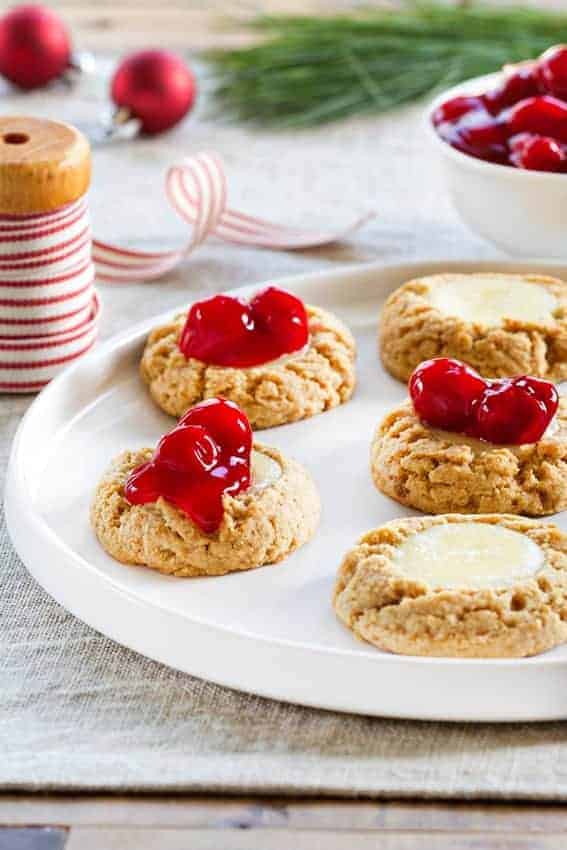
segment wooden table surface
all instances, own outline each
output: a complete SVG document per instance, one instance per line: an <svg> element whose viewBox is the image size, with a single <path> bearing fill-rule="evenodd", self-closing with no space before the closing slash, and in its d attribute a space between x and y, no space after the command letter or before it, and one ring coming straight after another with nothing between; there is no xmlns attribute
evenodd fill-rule
<svg viewBox="0 0 567 850"><path fill-rule="evenodd" d="M51 0L50 7L58 11L71 27L74 42L78 48L114 52L153 46L192 49L237 45L250 40L252 35L245 25L257 14L282 12L298 14L310 11L316 14L328 14L334 11L347 11L361 5L354 0L206 0L170 0L160 3L155 0L70 0Z"/></svg>
<svg viewBox="0 0 567 850"><path fill-rule="evenodd" d="M208 47L231 46L250 40L251 34L245 24L258 14L283 12L293 14L331 14L373 5L373 0L252 0L168 0L160 3L155 0L49 0L49 5L63 16L72 29L76 46L80 48L113 52L152 46L200 49ZM531 5L539 5L549 9L566 10L565 0L516 0ZM494 5L510 5L510 0L484 0ZM392 6L401 0L381 0L382 5ZM2 1L0 8L8 4Z"/></svg>
<svg viewBox="0 0 567 850"><path fill-rule="evenodd" d="M564 850L567 845L567 812L563 806L502 805L498 804L423 802L387 802L245 798L91 797L53 797L36 795L0 797L0 823L7 826L0 830L0 850L167 850L371 850L532 850Z"/></svg>
<svg viewBox="0 0 567 850"><path fill-rule="evenodd" d="M382 850L508 850L564 850L567 846L567 810L561 805L523 805L441 802L390 802L202 797L51 796L31 795L0 795L0 850L201 850L361 850L378 847ZM50 6L60 12L71 27L76 47L96 51L117 52L147 46L199 49L210 46L239 44L250 38L244 23L260 11L316 12L343 11L361 5L353 0L232 0L210 0L206 4L197 0L95 0L52 0ZM565 8L565 0L544 0L547 7Z"/></svg>

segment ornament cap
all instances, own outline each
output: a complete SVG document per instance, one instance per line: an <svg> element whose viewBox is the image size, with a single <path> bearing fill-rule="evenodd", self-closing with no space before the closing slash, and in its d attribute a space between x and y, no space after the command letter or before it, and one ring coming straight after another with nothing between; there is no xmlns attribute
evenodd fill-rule
<svg viewBox="0 0 567 850"><path fill-rule="evenodd" d="M53 121L28 117L0 116L0 215L25 215L49 212L79 199L87 191L90 182L91 168L90 146L84 135L70 125Z"/></svg>

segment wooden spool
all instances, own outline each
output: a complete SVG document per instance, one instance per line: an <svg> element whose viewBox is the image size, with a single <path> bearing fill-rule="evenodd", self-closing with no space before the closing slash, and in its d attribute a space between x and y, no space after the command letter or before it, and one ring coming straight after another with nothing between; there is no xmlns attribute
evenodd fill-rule
<svg viewBox="0 0 567 850"><path fill-rule="evenodd" d="M86 193L90 183L91 167L90 145L84 135L70 125L49 120L24 117L0 116L0 215L25 215L51 212L78 199Z"/></svg>

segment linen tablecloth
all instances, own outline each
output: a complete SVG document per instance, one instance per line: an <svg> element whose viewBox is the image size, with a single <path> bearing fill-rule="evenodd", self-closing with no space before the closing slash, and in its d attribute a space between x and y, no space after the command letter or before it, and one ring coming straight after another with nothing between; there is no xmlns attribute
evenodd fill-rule
<svg viewBox="0 0 567 850"><path fill-rule="evenodd" d="M42 591L17 559L3 525L0 534L0 789L269 792L391 796L567 799L567 726L563 723L500 726L424 723L363 718L301 708L240 694L171 670L120 647L76 620ZM496 252L469 233L459 222L448 201L435 156L424 137L420 107L378 119L360 120L300 133L275 133L213 123L200 114L191 117L180 130L158 139L97 147L94 153L94 180L90 201L96 235L135 246L162 247L177 244L185 231L164 200L163 177L166 166L181 154L213 149L222 155L228 171L231 205L289 223L334 227L371 208L379 215L345 246L296 254L239 249L219 243L206 244L180 271L161 283L99 287L104 305L101 334L104 338L133 322L218 289L354 262L497 257ZM70 120L88 129L99 111L100 93L88 89L74 96L61 92L6 99L4 110ZM8 456L11 439L30 397L4 397L0 400L2 468Z"/></svg>

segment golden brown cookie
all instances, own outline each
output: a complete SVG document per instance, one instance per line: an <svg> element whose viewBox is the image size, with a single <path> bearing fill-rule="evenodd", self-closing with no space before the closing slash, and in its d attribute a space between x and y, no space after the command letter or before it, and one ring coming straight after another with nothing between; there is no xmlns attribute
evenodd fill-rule
<svg viewBox="0 0 567 850"><path fill-rule="evenodd" d="M468 363L487 379L523 374L559 381L567 379L567 283L558 279L536 275L488 274L461 274L449 273L412 280L394 291L387 300L381 316L379 332L379 349L384 366L394 376L405 383L420 362L435 357L452 357Z"/></svg>
<svg viewBox="0 0 567 850"><path fill-rule="evenodd" d="M276 449L256 444L253 453L253 470L263 465L276 466L279 477L254 475L252 487L235 497L225 494L223 498L224 516L220 528L213 534L205 534L184 513L162 498L153 503L132 506L124 496L124 485L131 471L152 457L152 449L125 452L116 459L99 484L91 509L91 524L102 546L115 559L126 564L144 565L165 573L178 576L217 576L232 572L252 569L280 561L312 538L318 524L320 511L319 496L313 480L300 464L285 457Z"/></svg>
<svg viewBox="0 0 567 850"><path fill-rule="evenodd" d="M357 637L387 651L410 655L477 657L520 657L540 653L567 640L567 535L553 525L508 515L483 515L475 517L445 515L441 516L398 519L365 534L343 560L334 590L333 605L338 616Z"/></svg>
<svg viewBox="0 0 567 850"><path fill-rule="evenodd" d="M454 433L433 429L418 419L409 401L387 415L378 428L371 447L371 474L376 487L386 495L406 506L430 513L503 513L541 516L553 514L567 508L567 398L562 398L556 415L543 438L538 443L515 446L499 446Z"/></svg>
<svg viewBox="0 0 567 850"><path fill-rule="evenodd" d="M351 333L338 318L319 308L306 306L309 319L309 343L306 349L273 362L250 368L234 368L208 365L196 359L186 359L178 345L187 314L181 314L168 324L153 330L148 339L141 362L141 375L157 405L172 416L181 417L187 409L201 400L216 396L231 400L243 409L254 429L263 429L307 418L342 404L351 397L355 384L355 343Z"/></svg>

